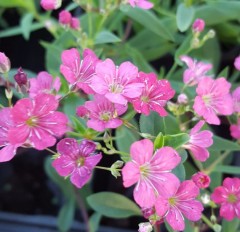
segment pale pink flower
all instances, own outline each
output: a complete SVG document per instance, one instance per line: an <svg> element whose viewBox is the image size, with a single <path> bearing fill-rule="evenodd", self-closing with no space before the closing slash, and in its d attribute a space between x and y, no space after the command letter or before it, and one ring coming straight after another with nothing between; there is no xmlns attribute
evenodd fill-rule
<svg viewBox="0 0 240 232"><path fill-rule="evenodd" d="M138 7L144 9L150 9L155 5L147 0L128 0L128 3L133 7Z"/></svg>
<svg viewBox="0 0 240 232"><path fill-rule="evenodd" d="M212 70L212 64L202 63L204 62L198 62L190 57L188 56L181 56L180 59L184 62L185 62L188 67L189 68L185 70L183 76L183 81L186 85L193 86L197 84L198 82L206 77L211 77L206 75L206 74L211 68Z"/></svg>
<svg viewBox="0 0 240 232"><path fill-rule="evenodd" d="M135 110L139 113L146 114L144 115L148 115L150 114L150 110L156 111L160 116L166 116L167 112L164 108L168 100L169 100L174 96L175 92L171 87L171 86L168 80L157 80L157 76L153 73L145 74L147 73L140 72L139 75L139 81L140 81L145 84L141 95L135 99L132 100L132 103Z"/></svg>
<svg viewBox="0 0 240 232"><path fill-rule="evenodd" d="M18 101L14 106L11 111L12 118L15 126L9 130L9 141L14 144L30 143L35 149L42 150L48 147L53 146L56 142L56 137L60 137L66 132L67 128L67 124L68 120L65 114L56 111L58 106L58 102L54 96L49 94L39 94L33 99L25 98Z"/></svg>
<svg viewBox="0 0 240 232"><path fill-rule="evenodd" d="M54 10L60 8L62 3L62 0L41 0L40 5L41 3L42 8L44 8L46 10Z"/></svg>
<svg viewBox="0 0 240 232"><path fill-rule="evenodd" d="M54 81L53 77L50 74L44 71L39 73L38 74L36 78L31 78L30 81L30 85L29 94L32 98L41 93L54 94L55 94L59 91L61 84L59 76L58 78L57 76Z"/></svg>
<svg viewBox="0 0 240 232"><path fill-rule="evenodd" d="M74 17L72 17L71 20L70 26L71 28L76 30L80 28L80 22L78 18Z"/></svg>
<svg viewBox="0 0 240 232"><path fill-rule="evenodd" d="M199 188L195 185L193 181L189 180L182 182L181 184L179 180L177 182L173 183L170 182L169 185L171 185L168 192L165 192L165 194L158 197L155 204L156 211L159 216L164 218L173 229L179 231L184 231L185 227L184 216L191 221L197 221L201 218L201 214L204 208L200 202L195 199L199 194Z"/></svg>
<svg viewBox="0 0 240 232"><path fill-rule="evenodd" d="M240 56L239 56L235 58L234 65L236 69L240 71Z"/></svg>
<svg viewBox="0 0 240 232"><path fill-rule="evenodd" d="M196 185L199 188L203 188L201 189L207 188L209 187L211 180L209 176L202 172L198 172L194 174L191 179L192 179L192 180Z"/></svg>
<svg viewBox="0 0 240 232"><path fill-rule="evenodd" d="M209 157L209 153L207 149L206 148L210 147L213 143L213 138L212 140L213 135L211 131L207 130L201 131L200 130L204 124L204 122L205 121L201 120L191 129L190 134L190 138L188 142L182 146L190 151L191 151L195 159L200 161L202 162L206 161Z"/></svg>
<svg viewBox="0 0 240 232"><path fill-rule="evenodd" d="M140 223L139 226L138 232L152 232L153 231L153 227L152 226L149 222L144 222L146 223Z"/></svg>
<svg viewBox="0 0 240 232"><path fill-rule="evenodd" d="M85 116L89 118L87 122L87 126L97 131L103 131L108 128L116 128L122 125L123 121L118 117L127 111L127 106L122 105L113 103L103 96L99 95L95 95L93 101L87 101L84 106L81 106L77 108L77 114L80 118Z"/></svg>
<svg viewBox="0 0 240 232"><path fill-rule="evenodd" d="M143 139L132 144L130 149L130 153L132 161L126 163L122 170L123 182L124 187L129 187L136 183L134 190L134 199L141 207L145 208L149 208L153 206L158 195L168 192L168 183L176 183L178 180L176 176L170 172L181 162L181 158L178 154L173 148L169 147L164 147L155 151L153 155L153 149L154 149L152 141L147 139Z"/></svg>
<svg viewBox="0 0 240 232"><path fill-rule="evenodd" d="M71 13L65 10L62 10L59 14L59 23L63 24L64 25L70 25L71 23L72 17Z"/></svg>
<svg viewBox="0 0 240 232"><path fill-rule="evenodd" d="M199 19L199 18L195 20L192 26L193 31L196 32L202 32L204 30L205 26L205 21L203 19Z"/></svg>
<svg viewBox="0 0 240 232"><path fill-rule="evenodd" d="M101 153L97 154L94 153L96 146L93 141L86 140L82 140L79 145L76 139L69 138L65 138L60 141L57 145L57 149L59 156L54 160L52 164L60 176L66 176L64 177L70 176L70 180L76 187L81 188L90 180L94 167L98 164L102 157Z"/></svg>
<svg viewBox="0 0 240 232"><path fill-rule="evenodd" d="M60 70L61 72L69 83L73 85L77 85L78 88L82 89L85 93L89 94L93 94L94 92L90 86L89 85L91 84L93 75L95 74L95 67L98 61L98 59L94 52L89 49L85 49L83 53L83 58L81 61L80 55L77 49L73 48L68 50L63 51L61 56L63 65L61 63Z"/></svg>
<svg viewBox="0 0 240 232"><path fill-rule="evenodd" d="M237 124L232 124L230 127L230 132L232 137L236 139L240 139L240 119L239 117Z"/></svg>
<svg viewBox="0 0 240 232"><path fill-rule="evenodd" d="M138 68L131 63L127 62L122 63L119 67L115 65L111 59L106 59L105 61L99 62L96 66L96 73L92 82L90 86L96 93L103 95L112 102L126 105L128 101L140 96L141 95L144 84L140 82L138 78L137 79L138 73Z"/></svg>
<svg viewBox="0 0 240 232"><path fill-rule="evenodd" d="M184 105L188 103L188 98L186 94L182 93L183 94L178 95L177 102L179 104L184 104Z"/></svg>
<svg viewBox="0 0 240 232"><path fill-rule="evenodd" d="M9 59L4 53L0 52L0 73L6 73L10 70L11 64Z"/></svg>
<svg viewBox="0 0 240 232"><path fill-rule="evenodd" d="M220 125L220 120L217 115L231 115L233 112L233 101L231 96L229 92L231 87L231 85L225 78L221 77L222 78L217 78L216 80L209 78L204 78L206 79L200 81L196 90L198 96L195 97L194 103L193 107L196 113L200 116L202 116L207 123L216 125Z"/></svg>
<svg viewBox="0 0 240 232"><path fill-rule="evenodd" d="M238 87L232 92L232 96L233 102L234 112L240 113L240 87Z"/></svg>
<svg viewBox="0 0 240 232"><path fill-rule="evenodd" d="M1 146L0 155L0 162L5 162L10 160L15 156L17 148L22 144L17 144L13 145L9 142L8 135L8 131L12 128L14 127L13 120L12 122L11 115L11 109L9 108L2 108L4 109L0 109L0 148Z"/></svg>
<svg viewBox="0 0 240 232"><path fill-rule="evenodd" d="M238 178L225 178L223 182L223 186L220 186L216 188L211 196L211 199L216 203L221 205L220 208L220 216L229 221L233 220L236 217L240 219L240 179Z"/></svg>

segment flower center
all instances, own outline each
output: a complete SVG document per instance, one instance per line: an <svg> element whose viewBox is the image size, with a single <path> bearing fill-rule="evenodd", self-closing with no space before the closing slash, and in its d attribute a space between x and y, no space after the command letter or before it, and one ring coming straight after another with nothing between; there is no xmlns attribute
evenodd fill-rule
<svg viewBox="0 0 240 232"><path fill-rule="evenodd" d="M76 163L78 167L80 166L84 166L85 161L85 157L81 157L77 159Z"/></svg>
<svg viewBox="0 0 240 232"><path fill-rule="evenodd" d="M110 84L109 87L110 92L115 93L121 93L123 89L123 86L122 85L117 83L112 83L114 84Z"/></svg>
<svg viewBox="0 0 240 232"><path fill-rule="evenodd" d="M30 127L34 127L37 126L38 118L35 116L34 116L30 117L30 118L26 120L26 124Z"/></svg>
<svg viewBox="0 0 240 232"><path fill-rule="evenodd" d="M149 165L145 164L139 167L140 172L143 177L147 177L149 173L150 169L149 170Z"/></svg>
<svg viewBox="0 0 240 232"><path fill-rule="evenodd" d="M168 199L168 202L170 206L175 206L176 204L176 198L172 197Z"/></svg>
<svg viewBox="0 0 240 232"><path fill-rule="evenodd" d="M107 122L108 121L112 118L112 116L111 112L103 112L102 114L101 112L100 119Z"/></svg>
<svg viewBox="0 0 240 232"><path fill-rule="evenodd" d="M211 101L211 96L209 95L206 95L202 96L202 98L203 100L206 105L210 105Z"/></svg>
<svg viewBox="0 0 240 232"><path fill-rule="evenodd" d="M142 95L141 100L146 103L149 102L149 97L147 96L143 96Z"/></svg>
<svg viewBox="0 0 240 232"><path fill-rule="evenodd" d="M236 195L232 194L229 194L227 200L229 203L233 203L237 202L237 198Z"/></svg>

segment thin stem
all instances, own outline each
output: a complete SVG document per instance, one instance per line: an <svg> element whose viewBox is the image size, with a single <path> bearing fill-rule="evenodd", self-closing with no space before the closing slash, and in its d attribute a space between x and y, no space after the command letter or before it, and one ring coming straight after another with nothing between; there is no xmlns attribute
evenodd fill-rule
<svg viewBox="0 0 240 232"><path fill-rule="evenodd" d="M175 61L173 65L167 74L166 77L166 79L169 79L170 77L176 69L178 65Z"/></svg>
<svg viewBox="0 0 240 232"><path fill-rule="evenodd" d="M124 36L122 40L124 43L126 41L130 34L132 27L132 20L129 19L127 23L126 29L124 35Z"/></svg>
<svg viewBox="0 0 240 232"><path fill-rule="evenodd" d="M211 221L210 221L203 213L201 217L204 222L212 229L213 229L213 225Z"/></svg>
<svg viewBox="0 0 240 232"><path fill-rule="evenodd" d="M57 155L55 154L57 153L48 148L45 148L45 150L46 150L53 154L53 155Z"/></svg>

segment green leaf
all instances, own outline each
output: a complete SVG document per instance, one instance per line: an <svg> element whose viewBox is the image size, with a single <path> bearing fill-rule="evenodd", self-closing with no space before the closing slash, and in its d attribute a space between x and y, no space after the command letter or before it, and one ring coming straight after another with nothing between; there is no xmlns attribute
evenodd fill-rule
<svg viewBox="0 0 240 232"><path fill-rule="evenodd" d="M240 174L240 169L239 167L235 167L230 165L217 165L213 171L216 172L224 173L229 174Z"/></svg>
<svg viewBox="0 0 240 232"><path fill-rule="evenodd" d="M96 38L94 43L96 44L100 44L111 43L121 42L121 39L109 31L101 31L101 32L97 34Z"/></svg>
<svg viewBox="0 0 240 232"><path fill-rule="evenodd" d="M157 136L155 140L154 141L154 149L158 149L164 146L164 137L162 132L160 132Z"/></svg>
<svg viewBox="0 0 240 232"><path fill-rule="evenodd" d="M30 36L31 29L31 25L33 20L33 15L32 13L29 13L25 14L22 18L20 24L20 28L21 26L23 37L26 39L24 40L28 40Z"/></svg>
<svg viewBox="0 0 240 232"><path fill-rule="evenodd" d="M234 231L239 232L240 220L237 218L236 218L231 221L229 221L223 220L222 225L222 231L225 232L232 232Z"/></svg>
<svg viewBox="0 0 240 232"><path fill-rule="evenodd" d="M188 134L184 133L179 133L181 134L169 135L164 136L164 146L169 146L175 149L177 149L181 147L183 145L189 141L189 139L190 139Z"/></svg>
<svg viewBox="0 0 240 232"><path fill-rule="evenodd" d="M223 77L227 78L228 76L229 71L229 67L225 67L217 76L219 77Z"/></svg>
<svg viewBox="0 0 240 232"><path fill-rule="evenodd" d="M155 14L151 11L141 9L136 7L137 8L133 8L129 7L128 11L121 11L125 14L134 20L142 25L146 28L155 33L159 36L165 39L165 40L174 41L174 38L172 32L168 30L169 29L162 24L162 23Z"/></svg>
<svg viewBox="0 0 240 232"><path fill-rule="evenodd" d="M99 227L99 225L102 217L103 216L99 213L96 212L92 214L89 220L90 232L97 232Z"/></svg>
<svg viewBox="0 0 240 232"><path fill-rule="evenodd" d="M178 7L177 9L177 13L176 17L178 29L182 32L184 32L189 28L193 21L195 12L194 8L192 6L190 7L186 7L185 4L181 3Z"/></svg>
<svg viewBox="0 0 240 232"><path fill-rule="evenodd" d="M34 0L29 0L25 1L21 0L0 0L0 7L8 8L17 7L22 7L27 9L33 12L34 12L35 9Z"/></svg>
<svg viewBox="0 0 240 232"><path fill-rule="evenodd" d="M181 45L176 51L175 56L175 60L178 64L182 65L182 61L180 60L180 56L185 55L187 55L189 51L189 49L191 45L192 35L190 35L192 34L188 35Z"/></svg>
<svg viewBox="0 0 240 232"><path fill-rule="evenodd" d="M116 193L108 192L102 192L91 195L87 199L87 201L92 208L97 212L107 217L114 218L126 218L132 216L138 216L142 215L141 211L137 205L132 201L127 198L126 197Z"/></svg>
<svg viewBox="0 0 240 232"><path fill-rule="evenodd" d="M60 211L59 211L57 223L59 231L64 232L65 232L69 231L74 220L75 207L75 203L74 198L70 198L62 207Z"/></svg>
<svg viewBox="0 0 240 232"><path fill-rule="evenodd" d="M240 145L235 142L225 139L222 138L218 136L214 135L213 138L213 144L210 148L209 146L209 151L239 151L240 149Z"/></svg>
<svg viewBox="0 0 240 232"><path fill-rule="evenodd" d="M180 181L184 181L186 177L186 174L184 166L181 162L176 168L172 170L172 173L176 175L180 180Z"/></svg>

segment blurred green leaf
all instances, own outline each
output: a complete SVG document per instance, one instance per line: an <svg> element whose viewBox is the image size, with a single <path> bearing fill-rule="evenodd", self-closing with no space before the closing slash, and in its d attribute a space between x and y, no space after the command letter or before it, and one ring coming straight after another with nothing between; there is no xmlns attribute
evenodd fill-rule
<svg viewBox="0 0 240 232"><path fill-rule="evenodd" d="M97 35L94 43L97 44L113 43L120 42L121 40L121 39L109 31L102 31L97 34Z"/></svg>
<svg viewBox="0 0 240 232"><path fill-rule="evenodd" d="M102 192L91 195L87 199L87 201L92 208L97 212L107 217L114 218L126 218L132 216L138 216L142 215L141 211L137 205L132 201L127 198L126 197L116 193L108 192Z"/></svg>
<svg viewBox="0 0 240 232"><path fill-rule="evenodd" d="M0 0L0 7L8 8L17 7L22 7L27 9L32 12L36 11L35 10L34 0Z"/></svg>
<svg viewBox="0 0 240 232"><path fill-rule="evenodd" d="M222 225L222 231L225 232L239 232L240 226L240 220L237 218L236 218L231 221L229 221L223 220Z"/></svg>
<svg viewBox="0 0 240 232"><path fill-rule="evenodd" d="M184 166L181 162L176 168L172 170L172 173L176 175L180 180L180 181L184 181L186 177L186 174Z"/></svg>
<svg viewBox="0 0 240 232"><path fill-rule="evenodd" d="M31 25L33 21L33 15L32 13L28 13L24 15L21 20L20 25L20 26L22 30L23 37L27 40L29 39L31 30Z"/></svg>
<svg viewBox="0 0 240 232"><path fill-rule="evenodd" d="M220 137L215 135L213 137L213 145L209 147L209 151L239 151L240 149L240 145L236 142L231 141Z"/></svg>
<svg viewBox="0 0 240 232"><path fill-rule="evenodd" d="M239 167L235 167L230 165L217 165L213 171L215 172L219 172L229 174L240 174L240 169Z"/></svg>
<svg viewBox="0 0 240 232"><path fill-rule="evenodd" d="M99 227L99 226L102 216L100 213L96 212L92 214L89 220L90 232L97 232Z"/></svg>

